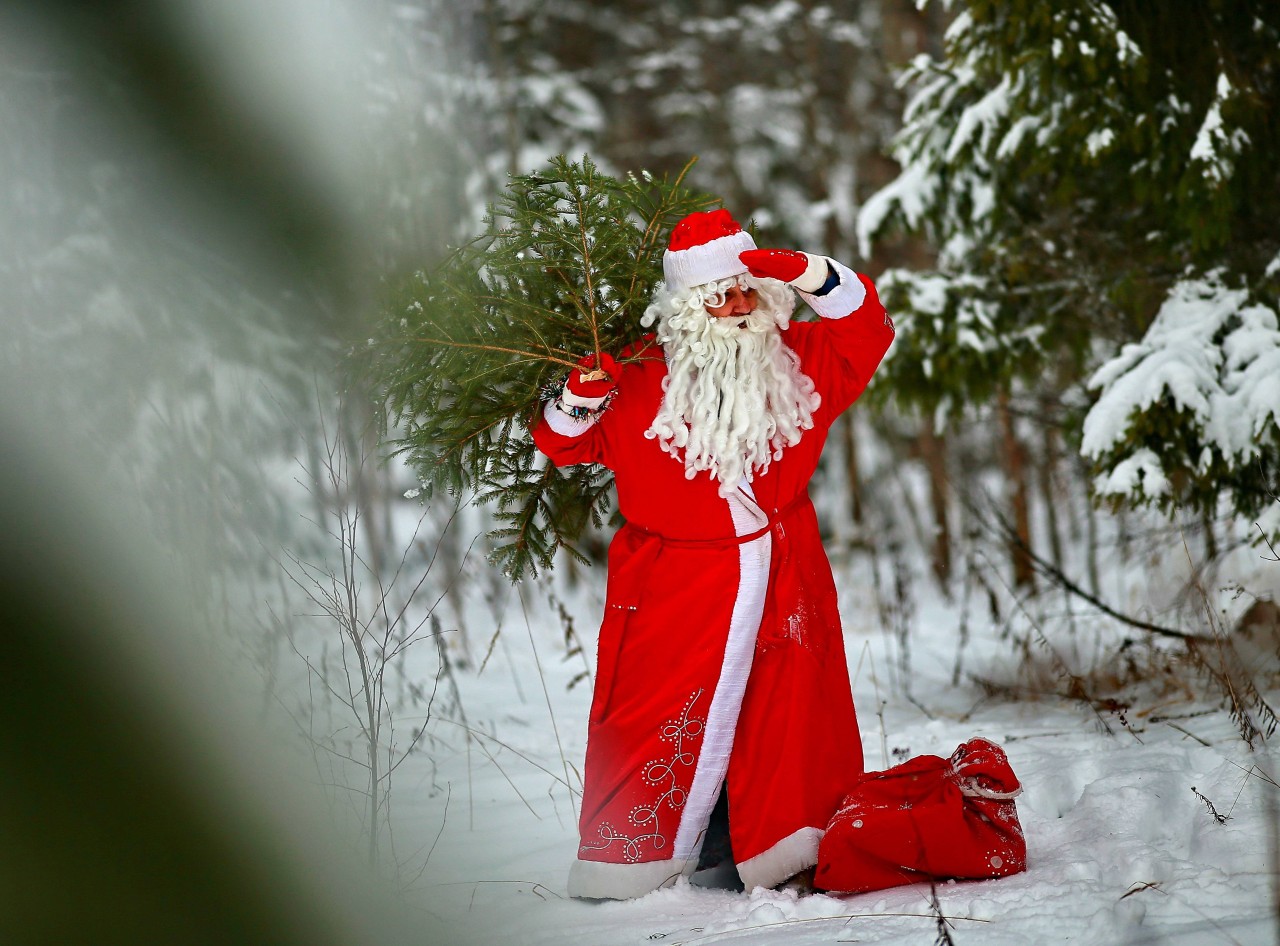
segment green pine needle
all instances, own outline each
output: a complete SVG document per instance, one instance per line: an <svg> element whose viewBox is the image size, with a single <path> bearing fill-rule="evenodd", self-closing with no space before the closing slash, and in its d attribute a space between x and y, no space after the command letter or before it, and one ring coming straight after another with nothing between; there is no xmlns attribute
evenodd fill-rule
<svg viewBox="0 0 1280 946"><path fill-rule="evenodd" d="M540 172L514 178L486 215L484 233L452 253L435 271L417 274L387 315L373 362L374 379L385 399L394 452L407 458L429 496L441 489L457 498L472 494L492 507L499 526L490 532L492 561L514 581L550 568L558 550L586 563L577 543L587 526L601 526L612 503L612 474L591 465L556 470L535 448L528 432L540 415L547 391L555 390L582 355L607 352L616 356L643 337L639 319L660 277L665 236L682 216L715 206L716 200L683 186L692 160L673 178L646 175L618 178L602 173L586 155L578 163L559 156Z"/></svg>

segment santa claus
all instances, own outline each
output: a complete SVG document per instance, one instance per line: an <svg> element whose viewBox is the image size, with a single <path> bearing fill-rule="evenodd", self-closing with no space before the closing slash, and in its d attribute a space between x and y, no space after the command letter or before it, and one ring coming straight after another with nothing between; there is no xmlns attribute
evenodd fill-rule
<svg viewBox="0 0 1280 946"><path fill-rule="evenodd" d="M776 885L815 865L824 828L864 768L831 572L807 489L832 422L862 393L895 333L870 281L827 257L759 248L725 210L690 215L676 226L664 258L664 279L641 321L655 333L621 359L590 359L570 375L532 434L538 446L555 464L601 463L613 470L623 525L609 547L607 592L586 753L578 855L568 878L571 896L630 899L694 872L714 805L726 791L733 859L745 888ZM822 319L815 322L791 322L796 290Z"/></svg>

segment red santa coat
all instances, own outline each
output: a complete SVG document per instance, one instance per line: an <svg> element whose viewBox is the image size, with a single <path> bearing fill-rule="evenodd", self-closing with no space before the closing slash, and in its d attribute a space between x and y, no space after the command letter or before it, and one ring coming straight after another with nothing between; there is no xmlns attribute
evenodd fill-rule
<svg viewBox="0 0 1280 946"><path fill-rule="evenodd" d="M824 297L804 296L823 320L793 324L782 334L822 397L811 429L766 470L726 499L707 473L687 480L683 464L644 435L660 407L666 363L657 345L622 371L612 403L602 415L579 421L550 406L532 434L538 446L555 464L600 463L613 470L623 525L610 545L605 613L599 636L597 673L588 729L578 857L570 873L569 892L576 897L636 897L693 872L714 802L727 778L731 844L746 888L773 885L814 864L825 826L862 769L861 748L844 653L834 582L807 489L832 423L863 391L893 339L893 327L869 281L836 264L842 283Z"/></svg>

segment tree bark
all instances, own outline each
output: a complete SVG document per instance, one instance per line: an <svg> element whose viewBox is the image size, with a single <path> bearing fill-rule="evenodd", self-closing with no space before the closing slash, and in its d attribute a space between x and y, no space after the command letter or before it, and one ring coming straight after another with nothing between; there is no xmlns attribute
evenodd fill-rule
<svg viewBox="0 0 1280 946"><path fill-rule="evenodd" d="M1008 390L1002 390L999 395L997 409L1001 433L1002 453L1015 536L1009 543L1014 585L1020 589L1031 590L1035 587L1033 563L1027 551L1031 548L1029 516L1029 502L1026 473L1026 459L1024 449L1016 434Z"/></svg>
<svg viewBox="0 0 1280 946"><path fill-rule="evenodd" d="M855 529L860 530L864 518L863 507L863 494L857 450L857 441L854 415L847 414L841 428L850 503L850 517Z"/></svg>
<svg viewBox="0 0 1280 946"><path fill-rule="evenodd" d="M933 524L933 534L931 546L931 567L941 587L946 594L951 571L951 541L949 525L950 487L946 465L946 445L944 439L938 435L935 429L932 415L927 413L920 427L919 448L928 473Z"/></svg>
<svg viewBox="0 0 1280 946"><path fill-rule="evenodd" d="M1039 487L1045 504L1046 516L1046 525L1052 563L1061 570L1064 563L1058 512L1058 498L1055 494L1055 484L1060 454L1057 428L1046 421L1043 430L1043 453L1038 469Z"/></svg>

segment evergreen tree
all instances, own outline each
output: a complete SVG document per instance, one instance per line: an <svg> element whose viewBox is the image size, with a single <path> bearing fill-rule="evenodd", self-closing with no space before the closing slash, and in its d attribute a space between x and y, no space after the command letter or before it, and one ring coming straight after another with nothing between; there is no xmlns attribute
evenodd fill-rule
<svg viewBox="0 0 1280 946"><path fill-rule="evenodd" d="M582 356L604 352L620 356L642 339L638 319L661 275L661 258L669 230L683 215L712 206L713 200L681 185L688 166L675 179L630 175L619 179L602 173L588 157L574 163L558 156L542 172L514 177L487 217L485 233L449 256L437 270L417 274L389 316L385 341L372 368L394 423L401 426L395 443L418 473L428 493L440 487L459 497L474 491L478 502L492 502L501 527L490 534L496 544L491 557L514 580L548 567L560 547L581 559L574 543L589 521L599 526L610 505L612 476L603 468L582 465L559 471L543 460L527 434L549 397Z"/></svg>
<svg viewBox="0 0 1280 946"><path fill-rule="evenodd" d="M1276 311L1280 308L1280 123L1280 11L1257 0L1155 5L1117 0L956 0L942 58L917 57L903 79L913 90L894 149L903 172L864 207L858 226L864 247L897 227L924 234L941 250L935 271L890 273L882 285L890 306L905 324L886 373L897 389L927 408L986 402L1018 382L1039 390L1074 381L1087 393L1073 417L1078 425L1092 403L1083 446L1104 493L1127 501L1213 510L1221 497L1247 516L1271 500L1268 482L1280 452L1280 413L1269 381L1280 361Z"/></svg>
<svg viewBox="0 0 1280 946"><path fill-rule="evenodd" d="M642 167L676 173L688 153L701 155L695 174L699 185L723 197L738 216L753 218L768 242L820 250L848 260L853 249L854 219L859 202L887 178L882 152L895 125L897 92L890 77L891 63L908 56L914 37L928 37L932 16L917 12L911 0L806 0L796 3L695 3L683 0L658 6L627 0L545 0L493 0L485 9L487 75L506 92L495 103L504 115L506 137L497 149L513 171L526 171L534 154L591 152L604 169Z"/></svg>

